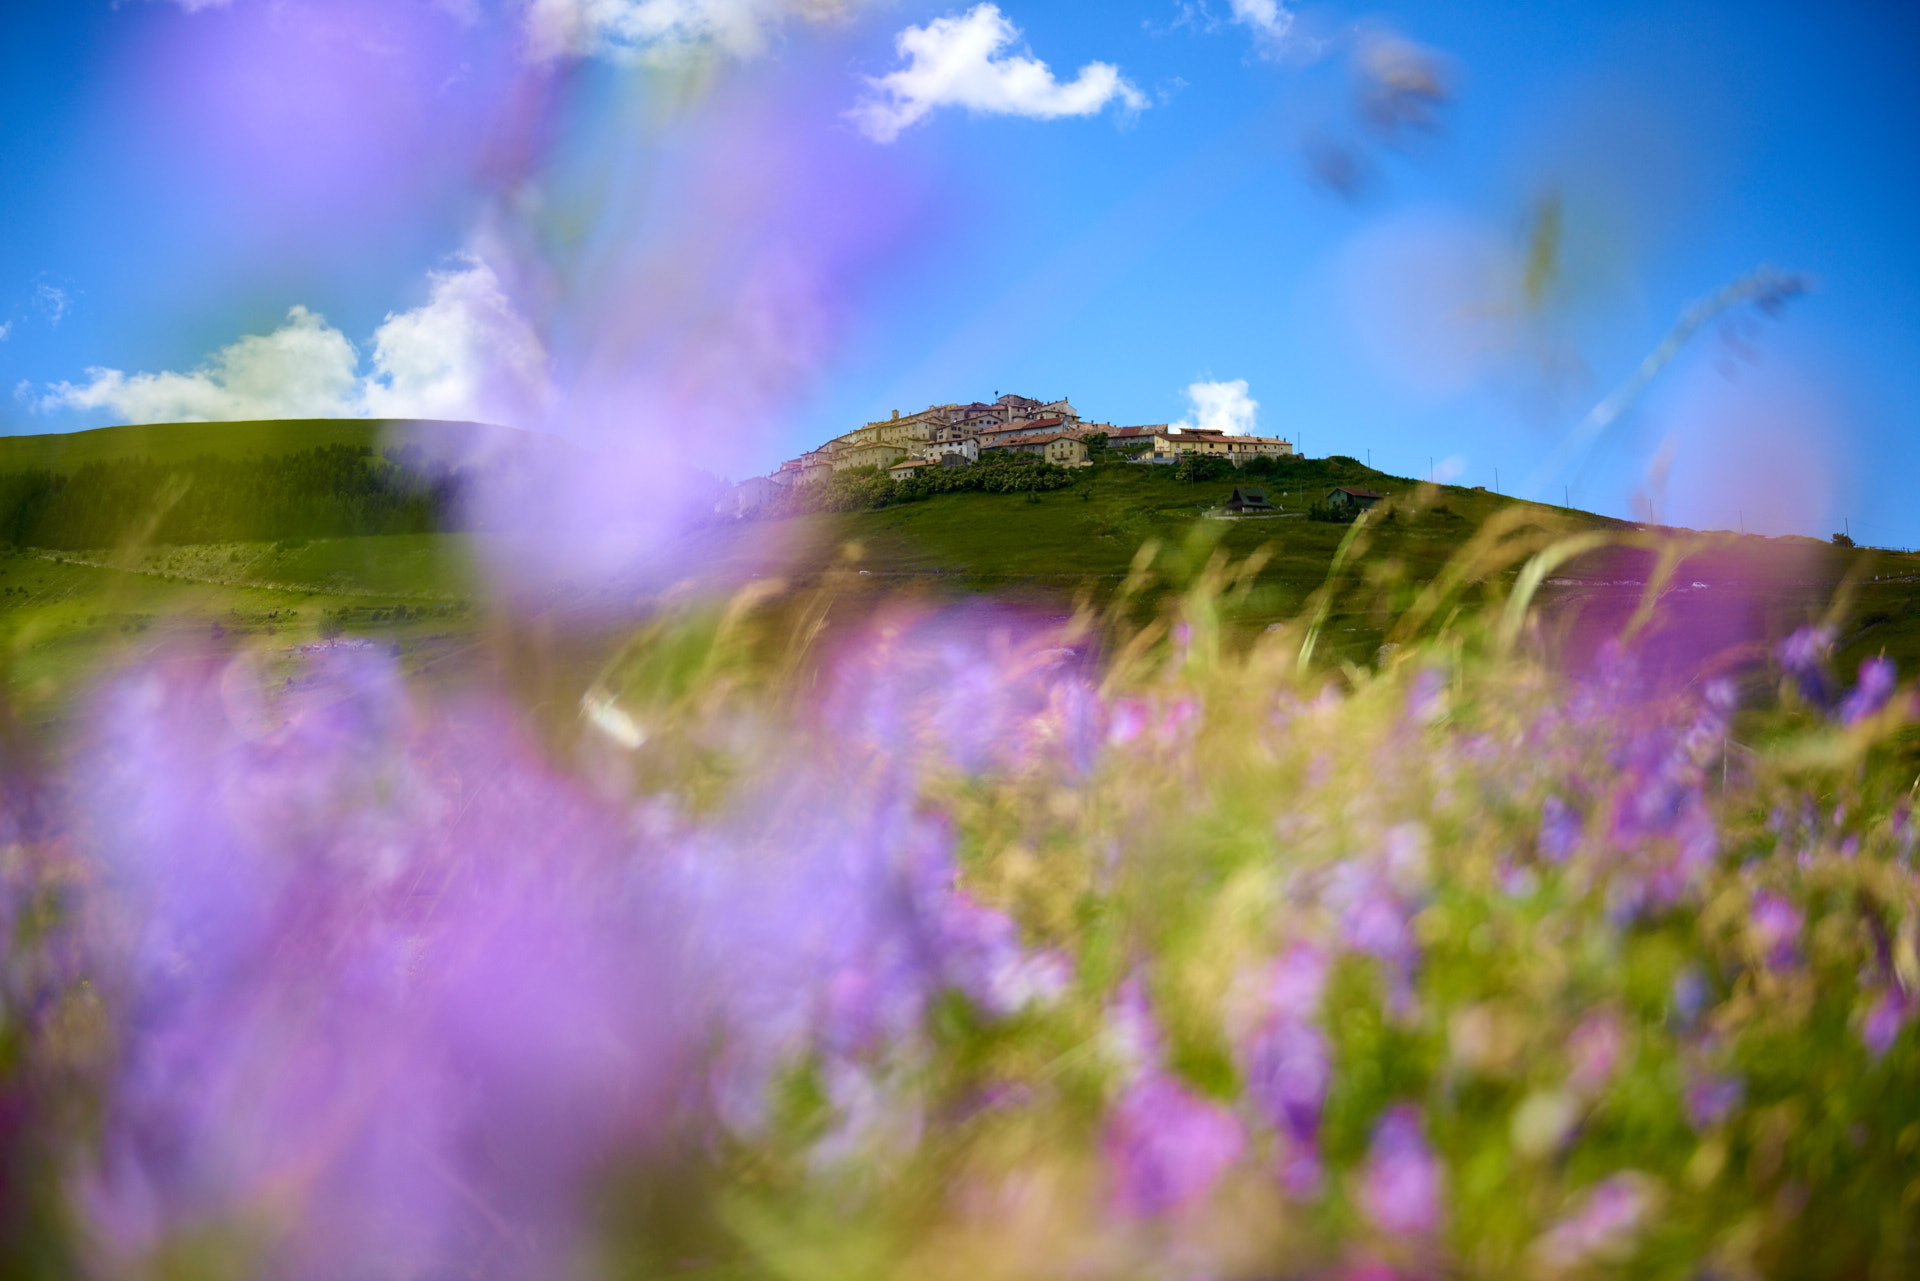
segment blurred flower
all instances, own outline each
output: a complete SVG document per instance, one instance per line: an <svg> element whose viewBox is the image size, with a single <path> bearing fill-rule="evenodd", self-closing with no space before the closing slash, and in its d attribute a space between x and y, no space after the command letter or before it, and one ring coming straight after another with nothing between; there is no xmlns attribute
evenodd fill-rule
<svg viewBox="0 0 1920 1281"><path fill-rule="evenodd" d="M1241 1125L1226 1109L1197 1097L1159 1069L1150 1069L1125 1090L1109 1119L1104 1142L1120 1211L1129 1215L1148 1216L1184 1208L1204 1197L1223 1173L1239 1159L1245 1144Z"/></svg>
<svg viewBox="0 0 1920 1281"><path fill-rule="evenodd" d="M1744 1098L1744 1085L1739 1079L1706 1072L1696 1072L1690 1076L1685 1092L1685 1104L1689 1121L1696 1130L1707 1130L1725 1120Z"/></svg>
<svg viewBox="0 0 1920 1281"><path fill-rule="evenodd" d="M1564 862L1578 845L1583 824L1581 817L1557 795L1551 794L1543 801L1539 840L1539 849L1544 856L1554 862Z"/></svg>
<svg viewBox="0 0 1920 1281"><path fill-rule="evenodd" d="M1161 1052L1160 1035L1147 1002L1143 983L1138 976L1132 976L1123 982L1106 1012L1103 1030L1104 1047L1119 1069L1124 1079L1131 1079L1145 1072L1158 1062Z"/></svg>
<svg viewBox="0 0 1920 1281"><path fill-rule="evenodd" d="M1391 32L1380 30L1369 33L1357 48L1354 65L1359 91L1361 117L1380 135L1390 140L1408 129L1430 131L1438 125L1438 110L1451 98L1444 61L1438 53Z"/></svg>
<svg viewBox="0 0 1920 1281"><path fill-rule="evenodd" d="M1897 989L1891 987L1881 993L1870 1008L1862 1025L1861 1034L1863 1042L1876 1059L1883 1057L1895 1041L1913 1013L1913 1002Z"/></svg>
<svg viewBox="0 0 1920 1281"><path fill-rule="evenodd" d="M98 704L76 779L91 842L112 878L111 925L92 963L127 1002L116 1087L105 1111L97 1165L80 1175L93 1232L120 1270L178 1234L251 1223L257 1230L249 1272L293 1278L342 1276L375 1259L402 1271L549 1276L584 1240L584 1182L614 1150L642 1151L673 1111L671 1087L695 1024L662 886L627 858L620 827L551 771L493 707L445 707L419 718L389 661L363 650L318 658L298 683L272 690L248 665L166 660L113 681Z"/></svg>
<svg viewBox="0 0 1920 1281"><path fill-rule="evenodd" d="M1755 946L1770 967L1778 969L1791 966L1797 958L1797 944L1803 925L1802 913L1784 897L1768 891L1763 891L1756 895L1749 917L1749 931Z"/></svg>
<svg viewBox="0 0 1920 1281"><path fill-rule="evenodd" d="M1843 724L1851 725L1876 713L1889 701L1897 683L1897 671L1893 661L1883 656L1868 658L1860 665L1858 682L1841 703L1838 715Z"/></svg>
<svg viewBox="0 0 1920 1281"><path fill-rule="evenodd" d="M1422 1135L1419 1110L1409 1104L1398 1104L1388 1110L1376 1125L1361 1181L1360 1198L1368 1217L1384 1234L1400 1237L1423 1237L1432 1233L1440 1222L1442 1177L1440 1167Z"/></svg>
<svg viewBox="0 0 1920 1281"><path fill-rule="evenodd" d="M1010 1015L1030 1005L1052 1001L1065 990L1072 976L1068 961L1058 953L1029 953L1019 944L1015 924L1002 912L981 906L962 892L954 891L943 907L939 940L945 973L954 987L968 994L983 1010L998 1016Z"/></svg>
<svg viewBox="0 0 1920 1281"><path fill-rule="evenodd" d="M1620 1017L1611 1012L1601 1011L1590 1015L1575 1028L1568 1038L1567 1047L1571 1068L1569 1081L1577 1090L1590 1093L1601 1089L1611 1080L1625 1047L1625 1034Z"/></svg>
<svg viewBox="0 0 1920 1281"><path fill-rule="evenodd" d="M1430 724L1444 717L1448 711L1447 680L1444 673L1432 668L1424 668L1415 676L1408 694L1408 715L1415 721L1422 724Z"/></svg>
<svg viewBox="0 0 1920 1281"><path fill-rule="evenodd" d="M1697 969L1690 967L1676 975L1672 987L1671 1003L1675 1016L1683 1027L1690 1027L1697 1021L1711 1000L1711 992L1705 979Z"/></svg>
<svg viewBox="0 0 1920 1281"><path fill-rule="evenodd" d="M1834 637L1831 629L1809 625L1798 629L1777 647L1776 654L1785 672L1794 679L1802 697L1806 702L1824 710L1832 705L1833 697L1831 681L1826 668L1826 658L1832 647Z"/></svg>
<svg viewBox="0 0 1920 1281"><path fill-rule="evenodd" d="M1107 740L1114 745L1124 745L1139 737L1148 724L1148 708L1143 701L1136 699L1123 699L1116 702L1112 710Z"/></svg>
<svg viewBox="0 0 1920 1281"><path fill-rule="evenodd" d="M1258 1035L1246 1051L1246 1091L1270 1122L1298 1148L1310 1149L1317 1139L1323 1105L1333 1075L1327 1038L1319 1029L1297 1018L1278 1017Z"/></svg>
<svg viewBox="0 0 1920 1281"><path fill-rule="evenodd" d="M1536 1256L1551 1270L1564 1270L1595 1262L1619 1262L1629 1255L1655 1203L1654 1189L1647 1177L1630 1171L1610 1177L1588 1191L1577 1211L1555 1224L1535 1245Z"/></svg>

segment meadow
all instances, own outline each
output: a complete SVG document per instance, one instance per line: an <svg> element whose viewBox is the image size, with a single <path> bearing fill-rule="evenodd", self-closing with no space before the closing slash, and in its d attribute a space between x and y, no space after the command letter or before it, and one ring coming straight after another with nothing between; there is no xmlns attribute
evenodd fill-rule
<svg viewBox="0 0 1920 1281"><path fill-rule="evenodd" d="M1315 461L1271 491L1366 482L1391 500L1358 523L1207 520L1228 487L1115 464L1044 494L951 494L860 511L702 524L665 551L677 574L503 600L481 572L508 534L470 531L57 549L16 546L0 560L8 661L0 905L0 1276L869 1277L1907 1277L1920 1268L1920 899L1914 561L1818 543L1653 530Z"/></svg>

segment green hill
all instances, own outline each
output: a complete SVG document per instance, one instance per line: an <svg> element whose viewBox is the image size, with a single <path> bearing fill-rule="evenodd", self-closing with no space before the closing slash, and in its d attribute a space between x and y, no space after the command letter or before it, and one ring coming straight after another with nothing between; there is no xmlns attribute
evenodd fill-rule
<svg viewBox="0 0 1920 1281"><path fill-rule="evenodd" d="M41 469L65 473L93 463L145 458L158 463L182 462L205 456L231 459L272 457L333 445L344 445L376 449L404 441L417 445L428 458L452 461L465 457L481 446L559 445L556 439L489 424L422 420L334 419L279 420L123 425L69 433L0 437L0 473Z"/></svg>
<svg viewBox="0 0 1920 1281"><path fill-rule="evenodd" d="M417 491L376 452L400 426L425 457L456 461L478 449L530 459L564 442L477 424L320 421L126 426L70 435L0 438L0 503L41 505L0 512L15 545L0 552L0 664L17 706L52 710L83 675L122 649L148 650L175 632L239 643L292 644L346 631L386 637L416 666L475 649L488 607L477 587L476 554L492 540L531 536L459 532L445 525L445 490ZM1266 475L1187 480L1175 468L1111 461L1073 473L1062 488L1026 493L949 492L904 502L887 481L868 486L880 506L769 519L712 520L621 584L593 595L557 581L542 600L516 603L554 634L577 633L575 666L591 668L596 639L618 631L666 581L691 582L718 593L772 572L801 585L831 584L840 617L857 617L873 599L917 592L936 598L989 591L1057 611L1081 596L1101 601L1117 592L1144 544L1159 544L1159 579L1133 600L1142 615L1213 555L1265 562L1237 598L1234 626L1253 630L1300 615L1354 527L1309 516L1334 485L1370 488L1389 497L1339 576L1321 652L1333 660L1369 661L1386 638L1380 626L1455 565L1493 523L1510 522L1538 544L1553 535L1597 531L1631 539L1637 527L1607 517L1378 473L1349 458L1286 459ZM1840 669L1883 650L1909 671L1920 665L1920 559L1799 540L1711 535L1674 571L1659 623L1683 646L1725 635L1780 637L1841 601ZM1612 547L1562 567L1540 597L1559 618L1616 630L1632 616L1658 566L1651 548ZM1262 484L1279 511L1256 519L1213 519L1236 482ZM1512 555L1467 573L1501 591L1515 564ZM35 529L67 535L36 542Z"/></svg>

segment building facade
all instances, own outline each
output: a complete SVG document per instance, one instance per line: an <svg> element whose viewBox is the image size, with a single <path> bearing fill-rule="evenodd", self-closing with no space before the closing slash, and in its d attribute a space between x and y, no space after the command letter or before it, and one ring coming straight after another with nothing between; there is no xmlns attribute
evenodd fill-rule
<svg viewBox="0 0 1920 1281"><path fill-rule="evenodd" d="M1084 441L1069 433L1062 433L1045 441L1044 457L1047 462L1063 467L1074 468L1089 466L1088 452Z"/></svg>
<svg viewBox="0 0 1920 1281"><path fill-rule="evenodd" d="M1212 430L1186 429L1176 433L1168 429L1154 433L1152 451L1156 457L1178 457L1184 455L1216 456L1240 464L1258 457L1281 457L1293 455L1292 444L1284 439L1249 436L1234 436Z"/></svg>
<svg viewBox="0 0 1920 1281"><path fill-rule="evenodd" d="M782 464L768 480L783 487L819 482L840 471L867 466L891 469L908 457L923 459L929 465L963 465L1008 452L1035 455L1064 466L1085 466L1088 462L1083 436L1096 431L1106 432L1110 449L1143 448L1142 460L1169 463L1193 454L1225 457L1238 464L1263 456L1292 455L1294 447L1284 439L1227 435L1219 431L1188 429L1177 433L1165 424L1125 427L1085 422L1067 397L1047 401L1006 393L992 402L948 402L905 415L895 409L887 419L866 423Z"/></svg>
<svg viewBox="0 0 1920 1281"><path fill-rule="evenodd" d="M908 455L910 451L902 445L875 441L850 445L836 452L833 457L832 470L838 472L853 468L871 466L885 468Z"/></svg>

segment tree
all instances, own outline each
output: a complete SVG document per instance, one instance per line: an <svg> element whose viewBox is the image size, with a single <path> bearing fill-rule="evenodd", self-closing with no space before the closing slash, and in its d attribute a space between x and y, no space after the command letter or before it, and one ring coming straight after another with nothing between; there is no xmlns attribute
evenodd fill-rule
<svg viewBox="0 0 1920 1281"><path fill-rule="evenodd" d="M1837 547L1852 548L1857 546L1848 533L1836 532L1831 537L1832 544Z"/></svg>

